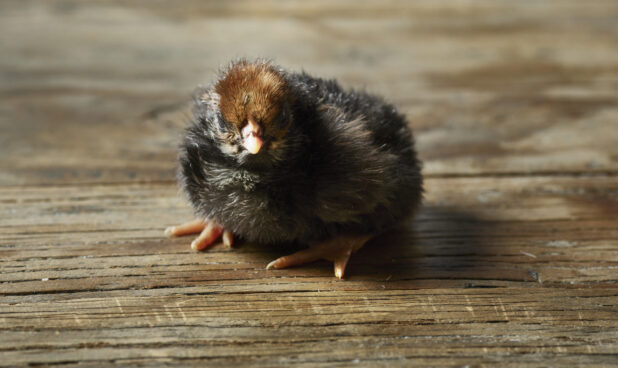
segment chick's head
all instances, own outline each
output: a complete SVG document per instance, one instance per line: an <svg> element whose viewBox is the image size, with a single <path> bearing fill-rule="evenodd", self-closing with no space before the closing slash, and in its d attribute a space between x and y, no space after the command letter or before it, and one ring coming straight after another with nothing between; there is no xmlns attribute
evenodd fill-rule
<svg viewBox="0 0 618 368"><path fill-rule="evenodd" d="M282 73L267 62L255 62L251 63L243 61L231 65L214 87L214 91L218 96L219 116L223 127L226 132L223 144L228 146L228 151L241 155L258 156L272 155L284 142L286 134L292 122L291 106L292 102L287 81Z"/></svg>

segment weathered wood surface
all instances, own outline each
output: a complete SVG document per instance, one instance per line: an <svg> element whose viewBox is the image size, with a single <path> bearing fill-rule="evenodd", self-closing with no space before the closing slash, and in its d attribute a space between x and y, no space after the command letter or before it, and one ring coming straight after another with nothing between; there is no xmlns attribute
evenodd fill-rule
<svg viewBox="0 0 618 368"><path fill-rule="evenodd" d="M300 366L617 366L618 354L618 3L610 1L500 2L381 1L249 2L57 1L0 1L0 366L41 365L123 366L127 365ZM288 270L266 271L263 266L283 252L246 243L232 250L220 245L199 255L188 248L189 238L167 239L161 236L164 227L192 217L175 185L173 175L176 139L184 123L186 99L195 84L208 81L218 65L243 54L270 56L285 65L339 78L344 84L384 94L410 117L427 177L425 205L415 219L396 232L376 239L353 258L345 281L335 280L327 262Z"/></svg>

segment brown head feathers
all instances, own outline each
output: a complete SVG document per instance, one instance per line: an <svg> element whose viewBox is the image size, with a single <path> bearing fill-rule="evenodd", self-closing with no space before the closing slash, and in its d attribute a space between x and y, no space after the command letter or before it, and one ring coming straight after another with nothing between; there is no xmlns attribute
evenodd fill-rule
<svg viewBox="0 0 618 368"><path fill-rule="evenodd" d="M267 130L289 98L288 86L283 74L269 63L260 61L252 62L242 60L231 65L224 73L222 78L215 84L214 91L220 96L219 103L219 108L225 120L241 129L250 118Z"/></svg>

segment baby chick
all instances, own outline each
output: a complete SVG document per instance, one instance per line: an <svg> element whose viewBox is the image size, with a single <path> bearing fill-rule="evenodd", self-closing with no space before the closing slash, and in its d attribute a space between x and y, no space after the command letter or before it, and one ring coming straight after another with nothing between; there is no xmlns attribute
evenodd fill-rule
<svg viewBox="0 0 618 368"><path fill-rule="evenodd" d="M176 236L194 233L201 233L191 244L194 250L204 250L222 236L223 243L232 246L234 235L256 243L301 243L307 248L272 261L266 268L284 268L323 259L334 262L335 277L342 278L351 254L376 235L392 227L411 214L422 199L422 179L411 133L404 118L395 108L378 97L363 92L343 90L336 81L316 78L304 73L289 72L267 61L239 60L231 63L211 86L198 89L195 97L194 116L180 149L178 175L180 184L197 214L198 220L166 229L166 234Z"/></svg>

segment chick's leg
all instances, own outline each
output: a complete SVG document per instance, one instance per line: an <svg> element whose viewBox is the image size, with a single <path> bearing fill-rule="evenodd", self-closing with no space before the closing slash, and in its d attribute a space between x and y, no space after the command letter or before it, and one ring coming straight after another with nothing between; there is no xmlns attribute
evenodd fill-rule
<svg viewBox="0 0 618 368"><path fill-rule="evenodd" d="M213 244L221 235L222 237L223 243L228 246L232 246L233 242L233 234L212 221L198 219L176 226L168 227L165 231L166 236L179 236L197 233L201 233L191 244L192 249L197 250L202 250Z"/></svg>
<svg viewBox="0 0 618 368"><path fill-rule="evenodd" d="M340 279L343 277L345 269L351 254L361 248L372 236L368 235L355 236L349 235L340 235L322 242L313 243L307 248L287 256L281 257L272 262L267 265L267 269L280 269L312 262L322 258L333 262L335 276Z"/></svg>

